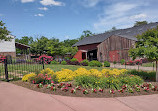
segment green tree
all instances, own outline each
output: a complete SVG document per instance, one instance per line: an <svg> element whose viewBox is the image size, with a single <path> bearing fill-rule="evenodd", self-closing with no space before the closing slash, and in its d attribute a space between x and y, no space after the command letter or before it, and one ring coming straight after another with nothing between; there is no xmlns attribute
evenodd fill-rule
<svg viewBox="0 0 158 111"><path fill-rule="evenodd" d="M116 30L118 29L114 26L109 30L104 32L106 33L107 32L111 32Z"/></svg>
<svg viewBox="0 0 158 111"><path fill-rule="evenodd" d="M46 37L42 36L41 38L37 38L31 45L30 43L31 49L31 53L36 54L41 54L39 55L46 53L44 52L48 50L48 47L47 47L49 39Z"/></svg>
<svg viewBox="0 0 158 111"><path fill-rule="evenodd" d="M73 45L77 42L78 42L78 39L71 39L73 40L68 39L63 41L63 45L67 47L71 47Z"/></svg>
<svg viewBox="0 0 158 111"><path fill-rule="evenodd" d="M129 52L130 56L133 57L134 60L136 57L141 57L146 58L152 61L156 61L156 80L158 83L158 27L153 29L152 29L145 32L141 35L136 36L137 40L138 40L135 45L136 45L135 48L130 49Z"/></svg>
<svg viewBox="0 0 158 111"><path fill-rule="evenodd" d="M25 37L23 37L20 39L16 38L15 41L16 42L21 43L27 45L29 45L33 43L33 37L23 36ZM23 51L17 48L16 49L16 53L18 54L22 54L23 52ZM27 52L28 54L28 51Z"/></svg>
<svg viewBox="0 0 158 111"><path fill-rule="evenodd" d="M59 39L58 39L53 38L49 40L47 45L48 49L48 54L53 56L56 55L62 55L62 51L63 45L60 41L59 43Z"/></svg>
<svg viewBox="0 0 158 111"><path fill-rule="evenodd" d="M25 37L23 37L20 39L16 38L15 41L26 45L29 45L33 43L33 37L23 36Z"/></svg>
<svg viewBox="0 0 158 111"><path fill-rule="evenodd" d="M81 37L78 39L81 40L86 37L94 35L91 31L87 30L85 30L84 32L83 30Z"/></svg>
<svg viewBox="0 0 158 111"><path fill-rule="evenodd" d="M10 34L10 30L9 32L5 26L4 25L6 24L1 21L0 22L0 40L4 40L7 41L13 38L9 37L6 37Z"/></svg>
<svg viewBox="0 0 158 111"><path fill-rule="evenodd" d="M136 21L134 25L134 26L138 26L146 24L148 24L148 22L146 21Z"/></svg>

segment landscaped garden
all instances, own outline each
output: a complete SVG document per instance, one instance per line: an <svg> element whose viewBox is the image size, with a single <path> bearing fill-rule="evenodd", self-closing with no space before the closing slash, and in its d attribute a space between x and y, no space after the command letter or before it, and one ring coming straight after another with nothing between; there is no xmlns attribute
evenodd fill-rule
<svg viewBox="0 0 158 111"><path fill-rule="evenodd" d="M45 65L50 68L46 68L38 73L33 73L27 74L23 76L22 80L18 81L13 81L12 83L28 88L33 90L42 92L46 93L62 95L70 96L97 97L112 97L125 96L140 95L158 93L157 85L158 85L155 81L155 77L156 73L154 72L148 72L132 70L120 69L109 69L101 67L93 67L85 66L63 65Z"/></svg>

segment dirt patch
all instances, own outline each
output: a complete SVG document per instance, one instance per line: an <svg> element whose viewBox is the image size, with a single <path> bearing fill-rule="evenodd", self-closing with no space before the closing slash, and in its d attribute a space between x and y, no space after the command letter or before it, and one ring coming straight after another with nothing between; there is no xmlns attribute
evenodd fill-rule
<svg viewBox="0 0 158 111"><path fill-rule="evenodd" d="M57 91L50 90L52 89L47 89L45 84L43 87L44 88L38 88L36 84L33 84L28 82L24 82L20 80L18 81L12 81L11 83L15 84L19 86L20 86L36 91L44 93L52 94L57 95L67 96L78 97L89 97L94 98L92 97L97 98L103 98L118 97L134 96L144 95L157 94L158 94L158 90L154 91L150 89L150 90L146 92L147 91L144 91L142 87L140 90L140 92L138 92L134 90L134 92L132 93L127 92L129 91L125 91L122 93L117 91L116 90L114 94L110 94L109 91L111 89L104 89L103 92L99 92L98 89L96 93L92 92L92 90L90 89L86 89L88 92L88 94L83 94L83 92L82 92L84 88L81 87L81 90L76 90L76 93L71 93L71 89L76 87L73 84L72 87L68 87L68 91L66 92L61 90L61 88L57 88L57 84L55 84L56 90ZM152 82L152 84L158 86L158 83L156 82Z"/></svg>

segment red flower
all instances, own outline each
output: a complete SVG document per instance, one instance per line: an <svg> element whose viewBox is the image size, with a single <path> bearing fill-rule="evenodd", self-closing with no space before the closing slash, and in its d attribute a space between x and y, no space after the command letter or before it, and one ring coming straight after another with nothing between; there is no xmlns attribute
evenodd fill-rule
<svg viewBox="0 0 158 111"><path fill-rule="evenodd" d="M72 87L71 83L67 83L66 86L71 87Z"/></svg>
<svg viewBox="0 0 158 111"><path fill-rule="evenodd" d="M103 92L103 89L99 88L99 92Z"/></svg>
<svg viewBox="0 0 158 111"><path fill-rule="evenodd" d="M71 93L76 93L76 91L73 87L71 90Z"/></svg>
<svg viewBox="0 0 158 111"><path fill-rule="evenodd" d="M39 84L35 85L38 87L36 88L39 88Z"/></svg>

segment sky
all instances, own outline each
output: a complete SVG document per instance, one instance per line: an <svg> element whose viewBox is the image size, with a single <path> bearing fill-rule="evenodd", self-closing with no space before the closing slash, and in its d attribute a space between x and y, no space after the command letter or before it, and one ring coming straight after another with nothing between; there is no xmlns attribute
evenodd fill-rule
<svg viewBox="0 0 158 111"><path fill-rule="evenodd" d="M50 38L54 37L60 39L60 41L67 39L74 39L79 38L84 30L89 30L95 33L102 33L110 29L115 26L117 29L121 29L125 28L132 27L135 21L143 21L145 20L149 22L158 22L158 0L0 0L0 20L2 20L10 31L12 35L16 36L16 38L20 38L24 36L31 36L35 38L42 36L46 36L46 37Z"/></svg>

